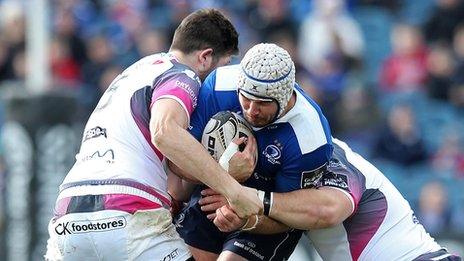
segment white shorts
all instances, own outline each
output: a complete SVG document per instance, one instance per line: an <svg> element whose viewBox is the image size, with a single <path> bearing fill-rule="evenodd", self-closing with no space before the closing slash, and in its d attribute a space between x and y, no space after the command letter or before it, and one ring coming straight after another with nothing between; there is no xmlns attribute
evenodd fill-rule
<svg viewBox="0 0 464 261"><path fill-rule="evenodd" d="M170 212L165 207L152 210L140 210L132 214L118 210L105 210L93 212L67 214L59 218L54 218L50 221L48 229L50 237L47 243L47 252L44 260L164 260L187 260L191 255L186 245L177 233L173 224Z"/></svg>

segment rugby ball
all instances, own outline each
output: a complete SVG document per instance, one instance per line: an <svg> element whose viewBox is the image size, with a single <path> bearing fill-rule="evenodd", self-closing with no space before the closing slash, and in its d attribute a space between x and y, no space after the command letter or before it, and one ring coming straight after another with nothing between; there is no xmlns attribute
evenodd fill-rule
<svg viewBox="0 0 464 261"><path fill-rule="evenodd" d="M202 144L217 162L218 161L232 140L236 138L253 136L253 132L251 126L241 116L236 113L228 111L222 111L214 115L208 122L202 134ZM245 144L241 144L239 147L240 152L245 148Z"/></svg>

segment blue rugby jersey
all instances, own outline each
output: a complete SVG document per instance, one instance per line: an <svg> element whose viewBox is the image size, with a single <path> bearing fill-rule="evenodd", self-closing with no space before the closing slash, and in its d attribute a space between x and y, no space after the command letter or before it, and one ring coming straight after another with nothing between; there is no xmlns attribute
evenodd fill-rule
<svg viewBox="0 0 464 261"><path fill-rule="evenodd" d="M263 190L285 192L305 187L305 179L311 173L328 162L332 155L333 149L329 125L319 106L295 83L296 102L294 107L282 117L268 126L260 128L254 128L254 132L258 146L258 160L256 169L252 176L245 184ZM228 110L242 114L237 91L238 74L240 69L239 65L232 65L219 68L211 73L204 82L200 90L198 98L198 105L191 117L189 131L200 141L204 127L212 116L218 112Z"/></svg>

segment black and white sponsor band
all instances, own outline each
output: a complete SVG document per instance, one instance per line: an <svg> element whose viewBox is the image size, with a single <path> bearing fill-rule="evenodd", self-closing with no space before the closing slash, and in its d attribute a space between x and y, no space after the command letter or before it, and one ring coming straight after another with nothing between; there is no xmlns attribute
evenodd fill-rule
<svg viewBox="0 0 464 261"><path fill-rule="evenodd" d="M63 235L84 233L93 232L100 232L123 228L127 225L126 219L122 216L114 217L96 220L85 220L58 222L54 225L55 232L59 235Z"/></svg>

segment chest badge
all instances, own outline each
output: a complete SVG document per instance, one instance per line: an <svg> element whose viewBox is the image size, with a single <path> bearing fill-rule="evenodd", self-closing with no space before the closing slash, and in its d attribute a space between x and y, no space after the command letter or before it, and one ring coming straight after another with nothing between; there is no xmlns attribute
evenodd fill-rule
<svg viewBox="0 0 464 261"><path fill-rule="evenodd" d="M262 153L264 155L268 162L269 162L272 164L281 164L279 160L281 156L281 149L277 146L273 144L271 144L267 146L266 147Z"/></svg>

